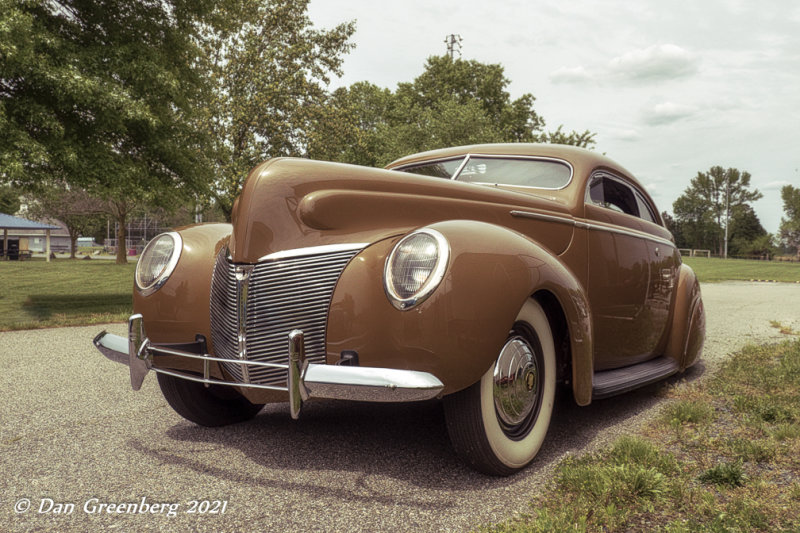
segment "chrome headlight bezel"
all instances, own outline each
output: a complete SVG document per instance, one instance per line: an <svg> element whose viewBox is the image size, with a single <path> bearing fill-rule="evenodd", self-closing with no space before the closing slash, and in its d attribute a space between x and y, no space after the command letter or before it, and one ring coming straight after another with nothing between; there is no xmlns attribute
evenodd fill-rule
<svg viewBox="0 0 800 533"><path fill-rule="evenodd" d="M183 247L182 239L179 233L175 232L166 232L158 235L151 240L144 249L138 260L135 272L135 285L137 289L143 296L147 296L155 292L163 286L172 274L180 258ZM142 281L143 269L143 261L153 253L158 241L165 238L170 238L172 241L172 248L169 258L166 263L150 282L146 283Z"/></svg>
<svg viewBox="0 0 800 533"><path fill-rule="evenodd" d="M383 278L385 292L392 305L399 310L408 310L424 302L435 290L443 280L449 262L450 250L449 243L442 233L430 228L424 228L410 233L397 242L386 259ZM433 238L436 246L436 262L427 278L416 292L407 297L401 296L395 288L393 281L393 261L404 243L420 235L421 233Z"/></svg>

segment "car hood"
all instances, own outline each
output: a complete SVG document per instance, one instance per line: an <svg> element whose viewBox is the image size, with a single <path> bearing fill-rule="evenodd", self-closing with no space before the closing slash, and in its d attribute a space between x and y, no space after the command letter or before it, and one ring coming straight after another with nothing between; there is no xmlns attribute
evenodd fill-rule
<svg viewBox="0 0 800 533"><path fill-rule="evenodd" d="M270 253L292 249L344 243L370 243L407 232L412 229L442 220L467 219L494 223L528 235L556 255L565 251L572 237L573 226L568 208L562 200L489 186L458 182L407 173L342 164L290 158L276 158L263 163L251 172L234 207L232 233L228 248L235 263L254 263ZM538 218L512 216L511 210L551 216Z"/></svg>

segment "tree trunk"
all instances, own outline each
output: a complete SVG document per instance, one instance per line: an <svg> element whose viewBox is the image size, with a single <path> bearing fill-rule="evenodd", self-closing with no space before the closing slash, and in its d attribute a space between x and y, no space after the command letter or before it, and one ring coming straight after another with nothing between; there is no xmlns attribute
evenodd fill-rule
<svg viewBox="0 0 800 533"><path fill-rule="evenodd" d="M78 236L77 233L73 233L72 231L69 232L70 240L70 259L74 259L76 258L76 254L77 240Z"/></svg>
<svg viewBox="0 0 800 533"><path fill-rule="evenodd" d="M117 234L117 243L116 264L127 264L126 230L126 213L118 213L117 218L118 227Z"/></svg>

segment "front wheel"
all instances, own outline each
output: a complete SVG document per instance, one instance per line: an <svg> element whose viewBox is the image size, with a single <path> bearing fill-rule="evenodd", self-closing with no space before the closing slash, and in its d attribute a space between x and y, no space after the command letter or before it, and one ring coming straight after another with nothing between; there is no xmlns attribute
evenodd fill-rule
<svg viewBox="0 0 800 533"><path fill-rule="evenodd" d="M520 311L513 328L495 361L479 381L468 388L443 398L448 432L457 454L472 467L481 472L492 475L511 475L529 464L539 451L548 429L554 401L556 375L555 350L547 316L540 305L533 300L528 300Z"/></svg>
<svg viewBox="0 0 800 533"><path fill-rule="evenodd" d="M174 377L166 374L158 373L157 377L160 388L169 405L180 415L186 419L199 425L212 427L241 422L251 419L263 408L263 404L253 404L232 387L216 385L208 387L201 383Z"/></svg>

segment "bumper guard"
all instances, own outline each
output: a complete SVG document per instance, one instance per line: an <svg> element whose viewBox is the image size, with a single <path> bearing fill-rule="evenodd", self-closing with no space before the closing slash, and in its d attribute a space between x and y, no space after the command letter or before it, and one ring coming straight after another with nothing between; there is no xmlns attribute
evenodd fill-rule
<svg viewBox="0 0 800 533"><path fill-rule="evenodd" d="M376 402L404 402L428 400L438 396L444 387L441 381L430 373L418 371L354 366L340 366L310 363L305 360L303 331L293 330L288 336L288 355L286 364L219 358L206 353L194 353L172 347L152 344L145 334L142 315L136 314L129 318L128 339L103 331L95 337L93 343L98 350L110 360L129 365L132 390L139 390L145 377L150 370L167 375L208 385L219 385L289 392L290 412L293 419L298 419L304 401L315 398L337 399ZM221 380L210 377L210 362L231 363L251 367L262 367L286 369L288 374L286 387ZM181 371L153 366L154 359L160 356L175 356L203 361L203 376Z"/></svg>

